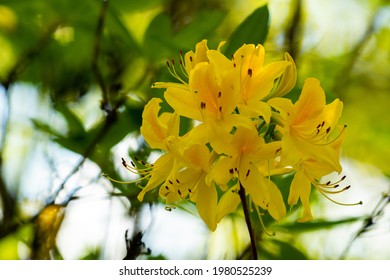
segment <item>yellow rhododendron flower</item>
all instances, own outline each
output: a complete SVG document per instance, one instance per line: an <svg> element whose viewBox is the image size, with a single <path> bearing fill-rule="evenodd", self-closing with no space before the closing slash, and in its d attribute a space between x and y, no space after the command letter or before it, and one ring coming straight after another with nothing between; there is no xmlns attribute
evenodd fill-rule
<svg viewBox="0 0 390 280"><path fill-rule="evenodd" d="M248 211L255 209L260 218L265 211L276 221L286 216L286 208L280 187L273 180L273 176L287 175L293 176L287 201L291 207L301 201L303 208L303 215L300 221L307 221L313 218L310 207L310 193L313 186L330 200L342 205L353 205L340 203L327 196L345 191L350 187L338 188L345 176L336 182L321 183L321 178L333 172L341 173L342 169L339 159L346 126L338 125L344 103L337 99L327 105L325 101L325 93L317 79L311 77L305 81L300 97L294 105L286 96L295 86L297 75L296 66L291 56L286 53L283 60L265 63L265 50L262 45L244 44L229 58L222 53L223 42L215 49L209 49L206 40L202 40L192 50L180 55L180 61L176 65L173 60L168 64L168 70L176 80L175 82L156 82L151 87L165 89L164 98L174 112L161 112L161 99L153 98L145 105L141 134L151 148L161 150L162 154L153 165L138 160L130 165L123 160L123 164L127 169L140 175L136 181L149 180L137 197L142 202L146 193L159 187L159 195L170 210L183 201L189 201L195 204L200 217L213 232L222 218L238 209L241 202L248 223ZM179 135L180 116L193 120L193 125Z"/></svg>

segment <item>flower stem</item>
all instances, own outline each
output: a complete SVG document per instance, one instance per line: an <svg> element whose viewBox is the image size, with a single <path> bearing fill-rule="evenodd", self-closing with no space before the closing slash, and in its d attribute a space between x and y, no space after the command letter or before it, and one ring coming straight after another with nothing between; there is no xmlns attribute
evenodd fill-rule
<svg viewBox="0 0 390 280"><path fill-rule="evenodd" d="M240 184L239 195L240 197L244 213L246 223L250 238L252 255L253 260L257 260L258 259L256 241L250 218L250 215L247 203L245 190L241 183Z"/></svg>

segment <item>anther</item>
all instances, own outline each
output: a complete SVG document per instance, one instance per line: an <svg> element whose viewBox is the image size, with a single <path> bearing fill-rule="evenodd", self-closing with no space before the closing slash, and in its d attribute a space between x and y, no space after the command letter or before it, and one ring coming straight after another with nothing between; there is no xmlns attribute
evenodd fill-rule
<svg viewBox="0 0 390 280"><path fill-rule="evenodd" d="M230 170L229 168L229 173L232 174L234 173L234 171L232 167Z"/></svg>
<svg viewBox="0 0 390 280"><path fill-rule="evenodd" d="M172 184L174 183L170 180L167 181L171 184Z"/></svg>
<svg viewBox="0 0 390 280"><path fill-rule="evenodd" d="M181 195L181 191L179 190L177 190L178 194Z"/></svg>
<svg viewBox="0 0 390 280"><path fill-rule="evenodd" d="M329 133L331 129L331 127L329 127L326 129L326 133Z"/></svg>
<svg viewBox="0 0 390 280"><path fill-rule="evenodd" d="M248 177L250 173L250 169L249 168L246 174L246 177Z"/></svg>
<svg viewBox="0 0 390 280"><path fill-rule="evenodd" d="M222 112L222 106L219 106L219 112Z"/></svg>
<svg viewBox="0 0 390 280"><path fill-rule="evenodd" d="M193 59L191 55L189 58L192 63Z"/></svg>
<svg viewBox="0 0 390 280"><path fill-rule="evenodd" d="M252 69L250 67L248 70L248 74L251 78L252 76Z"/></svg>
<svg viewBox="0 0 390 280"><path fill-rule="evenodd" d="M133 161L130 162L133 167L136 167Z"/></svg>
<svg viewBox="0 0 390 280"><path fill-rule="evenodd" d="M220 92L218 92L218 98L221 98L222 93Z"/></svg>
<svg viewBox="0 0 390 280"><path fill-rule="evenodd" d="M180 182L177 178L176 181L179 185L180 183Z"/></svg>

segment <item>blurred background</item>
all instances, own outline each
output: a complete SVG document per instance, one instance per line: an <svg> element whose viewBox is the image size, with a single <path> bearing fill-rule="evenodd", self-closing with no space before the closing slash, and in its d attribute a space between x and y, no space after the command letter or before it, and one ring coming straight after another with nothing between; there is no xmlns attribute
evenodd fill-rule
<svg viewBox="0 0 390 280"><path fill-rule="evenodd" d="M154 193L142 205L135 199L140 189L133 184L119 184L109 181L103 174L121 180L135 179L121 164L121 157L129 161L135 157L152 163L159 151L150 150L139 135L143 107L150 98L162 95L162 91L149 88L153 82L172 80L166 68L166 60L179 59L179 51L188 52L200 40L207 39L211 49L227 39L230 48L246 43L264 42L267 61L281 59L286 51L292 55L298 67L298 82L290 97L295 100L306 77L319 78L329 101L339 97L344 103L342 122L348 125L347 137L342 150L343 174L350 189L334 198L340 202L351 203L363 200L363 205L348 207L335 204L314 192L311 196L315 221L303 224L295 223L301 209L290 209L288 217L279 223L273 223L265 216L266 232L254 217L261 259L390 259L390 228L390 165L387 161L390 157L390 2L383 0L272 0L268 1L214 0L187 1L183 0L106 0L65 1L55 0L0 0L0 259L244 259L249 257L249 239L242 213L233 214L222 220L215 232L211 233L199 218L193 205L186 203L169 212ZM275 178L281 187L291 182L291 177Z"/></svg>

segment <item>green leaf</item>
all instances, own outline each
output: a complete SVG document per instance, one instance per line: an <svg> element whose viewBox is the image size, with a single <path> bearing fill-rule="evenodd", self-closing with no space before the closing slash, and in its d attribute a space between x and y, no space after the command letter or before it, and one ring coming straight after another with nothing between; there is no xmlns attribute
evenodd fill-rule
<svg viewBox="0 0 390 280"><path fill-rule="evenodd" d="M237 49L244 44L263 44L265 41L268 33L269 25L269 11L267 5L258 8L241 23L234 31L228 40L226 44L224 53L228 57L234 54Z"/></svg>
<svg viewBox="0 0 390 280"><path fill-rule="evenodd" d="M56 137L56 138L63 137L60 133L50 126L37 119L31 119L32 122L35 127L36 128L43 132L47 133Z"/></svg>
<svg viewBox="0 0 390 280"><path fill-rule="evenodd" d="M271 242L273 246L269 246L270 248L275 247L279 248L276 250L272 250L272 251L265 246L262 249L263 254L265 254L267 258L273 259L286 260L307 260L307 257L304 252L303 252L289 242L287 242L275 239L270 239L269 242Z"/></svg>
<svg viewBox="0 0 390 280"><path fill-rule="evenodd" d="M169 57L171 53L177 50L173 43L171 39L172 34L171 30L170 21L169 17L165 13L160 13L153 19L146 31L144 37L144 46L143 48L147 57L153 61Z"/></svg>
<svg viewBox="0 0 390 280"><path fill-rule="evenodd" d="M192 21L188 25L183 28L175 35L173 39L175 43L179 49L186 50L193 49L196 43L197 43L203 39L208 38L210 34L214 32L216 28L220 25L226 16L226 12L219 10L209 10L205 11L200 11Z"/></svg>
<svg viewBox="0 0 390 280"><path fill-rule="evenodd" d="M55 107L58 112L62 114L66 121L68 126L68 136L72 137L77 136L83 135L85 134L85 130L81 120L80 119L70 108L63 103L62 102L58 102Z"/></svg>
<svg viewBox="0 0 390 280"><path fill-rule="evenodd" d="M335 226L342 225L359 221L363 221L364 217L352 217L350 218L342 219L333 221L321 220L316 220L308 222L303 223L293 222L295 223L275 224L274 223L273 228L280 230L285 230L291 233L294 232L303 232L314 231L323 229L327 229Z"/></svg>

